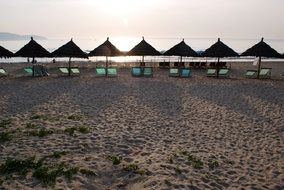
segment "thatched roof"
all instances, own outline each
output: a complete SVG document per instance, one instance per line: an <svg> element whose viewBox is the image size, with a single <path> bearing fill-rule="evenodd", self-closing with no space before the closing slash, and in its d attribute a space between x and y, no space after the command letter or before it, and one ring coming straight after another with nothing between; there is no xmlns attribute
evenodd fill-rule
<svg viewBox="0 0 284 190"><path fill-rule="evenodd" d="M262 38L260 42L247 50L243 53L240 55L245 56L255 56L260 57L258 56L267 57L271 57L280 58L281 56L276 50L272 48L262 40L265 40Z"/></svg>
<svg viewBox="0 0 284 190"><path fill-rule="evenodd" d="M107 38L107 40L102 44L89 53L89 56L121 56L124 54L114 46L109 40L109 38Z"/></svg>
<svg viewBox="0 0 284 190"><path fill-rule="evenodd" d="M20 57L50 57L50 53L40 45L31 37L31 38L30 42L23 47L17 52L16 51L15 56Z"/></svg>
<svg viewBox="0 0 284 190"><path fill-rule="evenodd" d="M1 46L0 47L0 58L4 57L2 58L8 58L13 56L13 53Z"/></svg>
<svg viewBox="0 0 284 190"><path fill-rule="evenodd" d="M164 53L164 55L173 56L183 56L194 57L198 57L199 55L189 46L184 42L184 39L183 41L173 47Z"/></svg>
<svg viewBox="0 0 284 190"><path fill-rule="evenodd" d="M55 57L65 57L82 58L88 58L87 54L80 49L73 41L72 38L69 42L64 45L60 47L51 54Z"/></svg>
<svg viewBox="0 0 284 190"><path fill-rule="evenodd" d="M202 55L204 57L220 57L218 58L225 57L236 57L240 55L237 53L232 49L222 42L221 41L219 37L218 40L218 41L205 51Z"/></svg>
<svg viewBox="0 0 284 190"><path fill-rule="evenodd" d="M143 40L131 50L127 53L127 55L134 56L153 56L160 55L162 54L158 51L148 43L144 40L144 36L143 39Z"/></svg>

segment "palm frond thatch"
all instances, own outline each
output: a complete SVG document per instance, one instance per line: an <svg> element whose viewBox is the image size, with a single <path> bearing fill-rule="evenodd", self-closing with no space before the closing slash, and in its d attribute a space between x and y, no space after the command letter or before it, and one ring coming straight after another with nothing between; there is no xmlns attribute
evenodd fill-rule
<svg viewBox="0 0 284 190"><path fill-rule="evenodd" d="M51 56L49 52L39 44L31 37L31 38L30 42L23 47L18 51L15 54L15 56L20 57L49 57Z"/></svg>
<svg viewBox="0 0 284 190"><path fill-rule="evenodd" d="M70 57L77 58L88 58L87 54L80 49L73 41L72 38L69 42L64 45L60 47L51 54L55 57L67 57L72 58Z"/></svg>
<svg viewBox="0 0 284 190"><path fill-rule="evenodd" d="M120 50L113 45L109 40L109 38L107 38L107 40L102 44L89 53L89 56L122 56L123 54Z"/></svg>
<svg viewBox="0 0 284 190"><path fill-rule="evenodd" d="M261 41L241 54L243 56L254 56L261 57L280 58L281 56L276 50L272 48L266 43L265 43L263 38L262 37Z"/></svg>
<svg viewBox="0 0 284 190"><path fill-rule="evenodd" d="M183 41L173 47L164 53L164 55L173 56L181 56L194 57L198 57L199 55L189 46L184 42L184 39Z"/></svg>
<svg viewBox="0 0 284 190"><path fill-rule="evenodd" d="M220 58L225 57L236 57L240 55L237 53L232 49L222 42L219 37L218 41L205 51L202 55L204 57L216 57Z"/></svg>
<svg viewBox="0 0 284 190"><path fill-rule="evenodd" d="M157 56L162 54L158 51L152 46L144 40L144 36L142 40L142 41L132 49L129 51L127 55L132 56Z"/></svg>
<svg viewBox="0 0 284 190"><path fill-rule="evenodd" d="M13 53L10 51L1 46L0 47L0 58L9 58L13 56Z"/></svg>

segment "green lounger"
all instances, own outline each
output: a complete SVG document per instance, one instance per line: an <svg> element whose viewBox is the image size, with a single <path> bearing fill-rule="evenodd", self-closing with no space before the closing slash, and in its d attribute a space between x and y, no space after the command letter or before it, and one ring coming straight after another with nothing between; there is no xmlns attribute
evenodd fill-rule
<svg viewBox="0 0 284 190"><path fill-rule="evenodd" d="M133 77L141 77L142 75L142 68L140 67L133 67L131 71Z"/></svg>
<svg viewBox="0 0 284 190"><path fill-rule="evenodd" d="M0 77L5 76L9 75L8 74L3 68L0 68Z"/></svg>
<svg viewBox="0 0 284 190"><path fill-rule="evenodd" d="M64 74L69 74L69 69L65 67L59 67L59 71Z"/></svg>
<svg viewBox="0 0 284 190"><path fill-rule="evenodd" d="M245 77L248 78L256 78L257 76L257 71L255 70L247 70L245 74Z"/></svg>
<svg viewBox="0 0 284 190"><path fill-rule="evenodd" d="M107 71L107 76L112 77L116 77L118 75L117 70L116 68L108 68Z"/></svg>
<svg viewBox="0 0 284 190"><path fill-rule="evenodd" d="M229 69L223 68L219 70L219 77L229 77Z"/></svg>
<svg viewBox="0 0 284 190"><path fill-rule="evenodd" d="M78 74L76 75L80 74L80 72L79 68L75 67L74 67L70 69L72 70L70 71L74 74Z"/></svg>
<svg viewBox="0 0 284 190"><path fill-rule="evenodd" d="M183 78L189 78L191 74L191 70L188 68L184 68L180 69L180 77Z"/></svg>
<svg viewBox="0 0 284 190"><path fill-rule="evenodd" d="M102 77L106 76L106 69L104 68L96 68L96 76Z"/></svg>
<svg viewBox="0 0 284 190"><path fill-rule="evenodd" d="M177 68L171 68L169 71L169 76L172 77L179 77L180 76L179 71L179 69Z"/></svg>
<svg viewBox="0 0 284 190"><path fill-rule="evenodd" d="M271 77L271 70L273 69L269 68L261 68L259 75L259 78L262 79L270 79Z"/></svg>
<svg viewBox="0 0 284 190"><path fill-rule="evenodd" d="M215 69L208 69L206 75L208 77L216 77L217 75L217 70Z"/></svg>
<svg viewBox="0 0 284 190"><path fill-rule="evenodd" d="M145 67L143 70L143 76L148 77L153 77L153 68L151 67Z"/></svg>
<svg viewBox="0 0 284 190"><path fill-rule="evenodd" d="M25 74L32 75L33 75L33 68L29 67L25 68L24 67L24 71L27 73Z"/></svg>

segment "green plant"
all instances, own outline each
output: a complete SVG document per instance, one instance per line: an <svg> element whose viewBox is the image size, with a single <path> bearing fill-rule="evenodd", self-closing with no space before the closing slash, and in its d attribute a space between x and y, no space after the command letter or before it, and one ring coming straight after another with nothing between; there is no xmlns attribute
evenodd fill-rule
<svg viewBox="0 0 284 190"><path fill-rule="evenodd" d="M89 128L84 126L80 126L78 129L79 132L85 134L89 133L90 132Z"/></svg>
<svg viewBox="0 0 284 190"><path fill-rule="evenodd" d="M208 163L209 168L212 169L219 167L220 164L219 163L217 160L209 160Z"/></svg>
<svg viewBox="0 0 284 190"><path fill-rule="evenodd" d="M12 120L10 117L9 119L5 119L0 122L0 128L4 127L2 128L4 128L9 125L12 124Z"/></svg>
<svg viewBox="0 0 284 190"><path fill-rule="evenodd" d="M94 171L86 169L81 169L79 170L80 172L81 173L88 176L97 176L97 175Z"/></svg>
<svg viewBox="0 0 284 190"><path fill-rule="evenodd" d="M67 119L71 120L78 121L82 119L82 116L80 115L76 115L74 114L67 117Z"/></svg>
<svg viewBox="0 0 284 190"><path fill-rule="evenodd" d="M76 129L75 127L70 127L72 128L65 128L67 129L63 130L71 136L74 136Z"/></svg>
<svg viewBox="0 0 284 190"><path fill-rule="evenodd" d="M27 123L26 126L26 128L36 128L36 125L31 123Z"/></svg>
<svg viewBox="0 0 284 190"><path fill-rule="evenodd" d="M12 136L10 132L1 132L0 135L0 142L4 142L9 141L12 139Z"/></svg>
<svg viewBox="0 0 284 190"><path fill-rule="evenodd" d="M64 154L65 156L67 152L63 151L56 151L49 157L56 158L61 158Z"/></svg>
<svg viewBox="0 0 284 190"><path fill-rule="evenodd" d="M111 155L107 157L108 159L112 161L113 165L119 165L121 162L122 158L119 156L113 155Z"/></svg>
<svg viewBox="0 0 284 190"><path fill-rule="evenodd" d="M172 184L169 180L165 180L165 184L168 186L172 186Z"/></svg>
<svg viewBox="0 0 284 190"><path fill-rule="evenodd" d="M174 169L177 174L182 174L182 170L180 168L176 167Z"/></svg>
<svg viewBox="0 0 284 190"><path fill-rule="evenodd" d="M196 159L193 163L192 161L192 166L196 169L202 169L204 164L203 163L200 159Z"/></svg>
<svg viewBox="0 0 284 190"><path fill-rule="evenodd" d="M30 132L30 134L31 136L44 137L48 135L52 134L55 132L53 130L41 129L39 130L34 130Z"/></svg>

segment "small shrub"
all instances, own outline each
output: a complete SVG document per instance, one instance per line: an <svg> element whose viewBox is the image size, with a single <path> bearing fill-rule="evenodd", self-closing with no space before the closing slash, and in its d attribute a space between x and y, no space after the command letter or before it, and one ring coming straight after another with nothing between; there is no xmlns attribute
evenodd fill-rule
<svg viewBox="0 0 284 190"><path fill-rule="evenodd" d="M112 161L113 165L119 165L121 162L122 158L119 156L114 155L110 155L109 157L108 155L108 159Z"/></svg>
<svg viewBox="0 0 284 190"><path fill-rule="evenodd" d="M82 116L73 114L73 115L68 116L67 119L71 120L78 121L82 119Z"/></svg>
<svg viewBox="0 0 284 190"><path fill-rule="evenodd" d="M87 176L97 176L97 175L94 171L86 169L82 169L78 170L81 171L79 172Z"/></svg>
<svg viewBox="0 0 284 190"><path fill-rule="evenodd" d="M52 134L55 132L52 130L41 129L39 130L35 130L30 132L30 134L31 136L44 137L48 135Z"/></svg>
<svg viewBox="0 0 284 190"><path fill-rule="evenodd" d="M70 127L72 128L67 128L63 131L69 134L70 136L74 136L76 129L75 127Z"/></svg>
<svg viewBox="0 0 284 190"><path fill-rule="evenodd" d="M200 159L196 159L193 163L192 161L192 166L196 169L202 169L204 164L203 163Z"/></svg>
<svg viewBox="0 0 284 190"><path fill-rule="evenodd" d="M172 184L169 180L165 180L165 184L168 186L172 186Z"/></svg>
<svg viewBox="0 0 284 190"><path fill-rule="evenodd" d="M67 152L63 151L57 151L53 153L50 157L54 158L58 158L56 159L63 157L61 156L66 155Z"/></svg>
<svg viewBox="0 0 284 190"><path fill-rule="evenodd" d="M12 136L10 132L1 132L0 135L0 141L1 143L12 140Z"/></svg>
<svg viewBox="0 0 284 190"><path fill-rule="evenodd" d="M177 174L182 174L182 170L180 168L176 167L174 169Z"/></svg>
<svg viewBox="0 0 284 190"><path fill-rule="evenodd" d="M85 134L89 133L90 132L89 128L84 126L80 126L78 129L79 132Z"/></svg>
<svg viewBox="0 0 284 190"><path fill-rule="evenodd" d="M26 126L26 128L36 128L36 125L31 123L27 123Z"/></svg>
<svg viewBox="0 0 284 190"><path fill-rule="evenodd" d="M212 169L219 167L219 162L216 160L209 160L208 163L209 168Z"/></svg>
<svg viewBox="0 0 284 190"><path fill-rule="evenodd" d="M2 120L0 123L0 128L4 128L11 124L12 124L12 119L4 119L6 120Z"/></svg>

